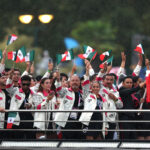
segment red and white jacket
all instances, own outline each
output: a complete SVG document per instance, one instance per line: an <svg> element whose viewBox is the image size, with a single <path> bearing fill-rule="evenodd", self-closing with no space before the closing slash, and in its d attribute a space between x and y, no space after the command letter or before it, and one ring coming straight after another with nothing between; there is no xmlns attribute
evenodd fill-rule
<svg viewBox="0 0 150 150"><path fill-rule="evenodd" d="M4 92L0 89L0 107L5 109L6 97ZM5 113L1 113L0 111L0 129L3 129L4 127L4 125Z"/></svg>
<svg viewBox="0 0 150 150"><path fill-rule="evenodd" d="M35 104L37 104L36 107L37 110L47 109L48 110L54 110L56 109L55 104L56 106L56 96L54 96L51 100L47 101L47 97L49 93L47 93L44 91L42 92L38 92L37 94L39 98L38 99L39 101ZM48 128L48 126L49 122L46 122L44 121L47 120L49 121L50 119L51 112L35 112L34 117L34 127L37 127L39 129L44 130ZM54 117L54 112L53 114L53 119Z"/></svg>
<svg viewBox="0 0 150 150"><path fill-rule="evenodd" d="M60 103L59 110L68 110L68 111L73 109L73 107L75 99L75 95L74 91L70 88L64 88L61 86L61 82L57 82L57 80L55 83L56 89L60 97L62 97L62 101ZM56 114L54 120L56 124L62 127L65 127L67 121L71 113L69 112L59 112L57 113ZM83 82L84 90L79 92L81 93L83 99L85 99L85 98L87 95L86 88L85 88L88 83L89 85L89 79L85 77L85 81Z"/></svg>
<svg viewBox="0 0 150 150"><path fill-rule="evenodd" d="M99 73L97 76L96 80L100 82L100 94L106 101L105 105L104 103L105 106L103 106L107 109L105 110L115 110L119 108L119 109L123 107L123 103L120 97L119 93L113 86L110 88L106 87L102 82L102 79L104 74L100 72ZM106 114L106 120L109 122L115 122L117 118L115 117L117 117L117 113L113 112L108 112L104 113ZM117 97L117 101L115 101L110 98L109 98L108 94L111 93L116 97Z"/></svg>
<svg viewBox="0 0 150 150"><path fill-rule="evenodd" d="M13 96L11 100L10 106L10 110L19 110L19 109L23 102L25 98L25 94L21 88L19 89L18 87L17 89ZM28 99L28 103L29 103L33 106L29 109L34 109L35 107L36 101L40 101L37 99L40 97L36 96L38 95L32 92L34 91L30 90L30 94ZM20 119L18 111L15 119L14 124L19 126L20 122Z"/></svg>

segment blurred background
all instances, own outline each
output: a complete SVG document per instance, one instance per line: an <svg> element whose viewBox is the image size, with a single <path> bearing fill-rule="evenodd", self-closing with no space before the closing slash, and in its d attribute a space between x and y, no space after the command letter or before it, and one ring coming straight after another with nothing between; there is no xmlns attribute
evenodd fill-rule
<svg viewBox="0 0 150 150"><path fill-rule="evenodd" d="M125 51L127 58L127 65L126 63L127 72L130 72L133 67L137 62L137 58L135 53L133 50L137 44L142 43L144 51L146 56L150 58L150 51L149 53L150 45L150 0L80 0L45 0L47 1L39 0L34 1L32 0L0 0L0 48L4 50L6 43L8 34L15 34L18 36L18 40L8 47L8 51L15 50L21 47L21 46L25 46L28 50L34 49L36 53L36 57L35 63L41 68L46 69L49 56L56 62L56 53L62 53L69 48L66 44L66 38L71 38L77 43L73 43L73 46L78 48L74 49L76 55L82 51L82 45L88 45L96 49L100 53L111 48L114 56L113 66L119 66L121 61L120 54L121 51ZM44 22L38 17L43 14L51 14L49 22ZM18 18L22 15L32 15L31 18L27 18L24 20L28 22L22 22L20 18ZM11 62L7 60L6 64L7 68L11 66ZM24 64L16 64L22 66L24 69ZM69 69L72 65L65 68ZM44 72L38 71L37 74ZM80 66L82 63L76 63ZM69 70L64 70L67 72Z"/></svg>

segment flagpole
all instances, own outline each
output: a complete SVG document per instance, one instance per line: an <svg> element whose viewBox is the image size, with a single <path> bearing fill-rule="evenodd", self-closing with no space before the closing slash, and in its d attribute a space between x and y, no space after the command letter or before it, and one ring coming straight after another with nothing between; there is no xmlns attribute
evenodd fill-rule
<svg viewBox="0 0 150 150"><path fill-rule="evenodd" d="M147 91L146 92L146 88L145 90L142 98L145 99ZM140 105L140 108L139 109L141 110L143 106L143 102L144 103L143 101ZM139 111L138 115L142 114L140 113Z"/></svg>

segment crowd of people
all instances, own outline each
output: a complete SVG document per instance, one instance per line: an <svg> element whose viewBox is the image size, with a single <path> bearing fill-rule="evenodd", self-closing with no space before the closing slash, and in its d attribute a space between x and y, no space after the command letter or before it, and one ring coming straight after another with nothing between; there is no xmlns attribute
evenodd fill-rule
<svg viewBox="0 0 150 150"><path fill-rule="evenodd" d="M58 68L54 70L52 62L48 64L48 71L42 76L34 77L34 64L30 62L26 62L26 70L21 74L20 69L9 68L5 68L5 62L6 52L4 51L0 66L0 139L55 139L59 138L66 139L84 139L91 140L98 139L96 140L109 139L150 139L150 132L130 131L115 132L115 130L127 130L150 129L150 123L145 123L141 120L150 120L149 113L143 113L129 112L125 111L120 113L107 111L107 110L130 109L140 109L140 105L143 104L142 109L150 109L150 104L146 102L146 96L144 96L146 89L146 82L142 80L139 76L140 71L142 67L143 59L141 54L139 54L139 60L137 65L133 71L132 75L126 75L125 72L126 55L122 51L121 56L122 60L120 68L117 74L110 73L112 66L108 66L107 63L104 63L104 68L100 69L99 73L95 73L89 61L85 59L85 75L81 78L75 74L75 67L73 67L70 75L64 73L60 73ZM16 114L14 118L13 124L11 129L8 129L8 120L10 112L20 110ZM145 58L146 74L150 73L149 60ZM83 112L60 112L65 111L78 110L83 110ZM106 112L99 112L94 110L106 110ZM47 112L40 112L39 110L48 110ZM58 110L58 112L51 112L50 110ZM23 110L32 110L27 112L23 112ZM135 120L140 120L141 122L135 122ZM11 110L8 112L5 110ZM31 111L38 110L34 112Z"/></svg>

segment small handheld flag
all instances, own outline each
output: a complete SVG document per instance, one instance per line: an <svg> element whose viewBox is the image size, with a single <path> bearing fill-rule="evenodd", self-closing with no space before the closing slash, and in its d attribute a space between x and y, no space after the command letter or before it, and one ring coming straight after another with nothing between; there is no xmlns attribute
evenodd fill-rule
<svg viewBox="0 0 150 150"><path fill-rule="evenodd" d="M25 57L25 61L27 62L28 61L32 62L34 60L35 52L33 49L32 51L28 52Z"/></svg>
<svg viewBox="0 0 150 150"><path fill-rule="evenodd" d="M21 62L25 62L26 50L24 46L20 48L17 52L16 56L17 58L16 59L16 63Z"/></svg>
<svg viewBox="0 0 150 150"><path fill-rule="evenodd" d="M7 125L7 129L11 129L17 114L16 112L10 112L8 115Z"/></svg>
<svg viewBox="0 0 150 150"><path fill-rule="evenodd" d="M84 54L79 54L78 57L82 59L92 58L90 57L92 56L88 56L92 53L96 51L92 48L92 47L84 45L83 48Z"/></svg>
<svg viewBox="0 0 150 150"><path fill-rule="evenodd" d="M72 51L72 49L67 51L63 54L58 54L56 55L57 63L58 64L61 62L74 59L73 49Z"/></svg>
<svg viewBox="0 0 150 150"><path fill-rule="evenodd" d="M110 55L112 51L113 50L108 50L110 51L107 51L101 54L100 56L100 60L102 61L107 57L105 56L110 56Z"/></svg>
<svg viewBox="0 0 150 150"><path fill-rule="evenodd" d="M103 69L104 67L104 63L110 64L110 62L111 64L113 60L113 56L111 57L107 60L101 64L100 63L99 68Z"/></svg>
<svg viewBox="0 0 150 150"><path fill-rule="evenodd" d="M16 40L17 40L18 37L14 34L10 35L9 34L7 42L7 46L11 44Z"/></svg>
<svg viewBox="0 0 150 150"><path fill-rule="evenodd" d="M137 46L134 50L140 53L140 54L144 54L144 52L141 44L137 45Z"/></svg>
<svg viewBox="0 0 150 150"><path fill-rule="evenodd" d="M16 51L11 51L7 53L8 60L9 59L15 61L16 61Z"/></svg>

